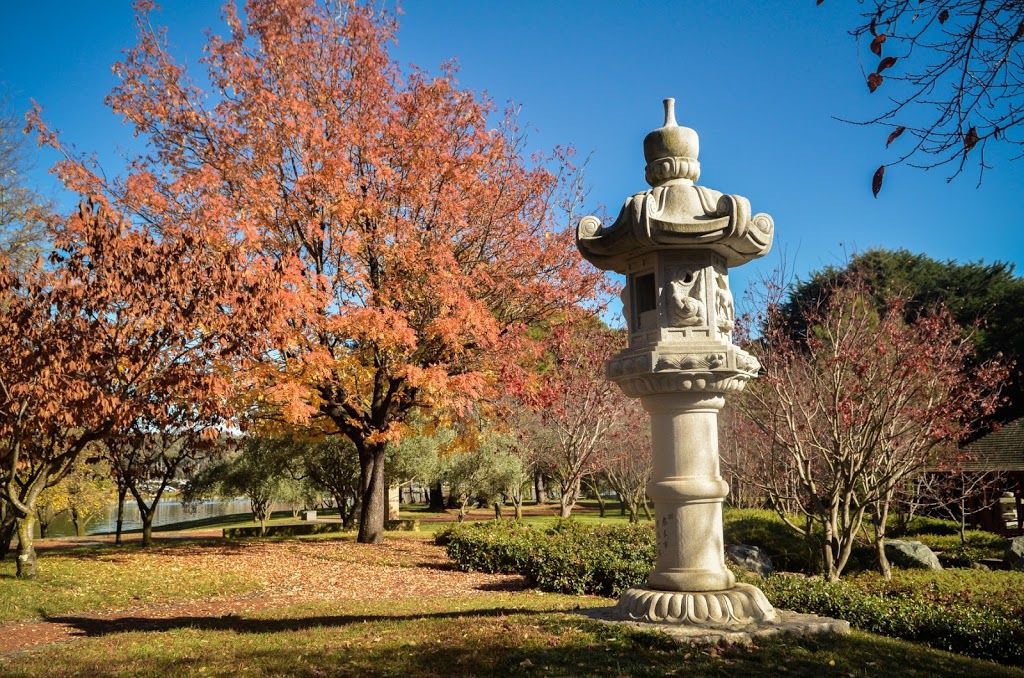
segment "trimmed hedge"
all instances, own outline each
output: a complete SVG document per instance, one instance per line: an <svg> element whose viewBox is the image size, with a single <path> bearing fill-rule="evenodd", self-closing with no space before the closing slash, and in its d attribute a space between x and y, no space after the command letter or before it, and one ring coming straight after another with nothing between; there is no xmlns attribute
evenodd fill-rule
<svg viewBox="0 0 1024 678"><path fill-rule="evenodd" d="M806 577L782 574L770 576L758 584L776 607L845 619L854 627L877 634L919 642L938 648L1006 664L1024 665L1024 620L995 611L969 605L946 605L930 601L923 596L904 591L889 595L867 592L857 588L855 583L843 581L831 583L817 577Z"/></svg>
<svg viewBox="0 0 1024 678"><path fill-rule="evenodd" d="M474 570L492 573L519 573L526 578L528 585L552 592L617 596L631 586L642 585L655 562L655 542L653 528L642 525L605 526L588 526L567 519L545 529L534 529L513 521L496 521L457 525L440 531L436 537L436 543L446 546L449 557L464 571Z"/></svg>
<svg viewBox="0 0 1024 678"><path fill-rule="evenodd" d="M896 572L891 583L873 575L862 575L831 584L820 578L780 573L756 581L739 573L739 577L758 585L777 607L844 619L859 629L1007 664L1024 665L1024 609L1019 596L1003 593L1014 588L1013 573L960 570L946 573ZM571 594L593 594L615 597L630 586L643 585L655 562L655 539L651 526L588 526L565 520L548 529L529 527L513 521L495 521L460 525L440 531L435 541L447 547L448 554L461 570L523 574L529 585L548 591ZM748 533L759 530L774 533L773 524L759 528L752 524L743 526ZM793 563L801 561L795 542L791 551ZM982 594L972 598L972 590ZM1006 605L996 604L1005 597Z"/></svg>
<svg viewBox="0 0 1024 678"><path fill-rule="evenodd" d="M339 523L328 523L306 522L306 523L278 525L268 525L262 535L260 526L251 526L227 528L223 528L223 538L228 539L233 539L259 537L284 537L344 531L343 525Z"/></svg>

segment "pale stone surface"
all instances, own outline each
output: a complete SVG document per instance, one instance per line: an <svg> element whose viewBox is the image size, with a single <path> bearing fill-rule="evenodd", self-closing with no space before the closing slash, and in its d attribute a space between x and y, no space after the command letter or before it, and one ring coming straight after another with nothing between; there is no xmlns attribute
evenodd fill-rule
<svg viewBox="0 0 1024 678"><path fill-rule="evenodd" d="M772 618L772 607L757 588L736 587L735 578L725 565L721 505L729 489L719 470L717 419L727 393L740 391L759 371L758 361L732 343L736 307L728 281L728 269L765 255L771 246L775 224L768 214L754 214L747 199L697 186L699 140L695 131L676 124L673 99L666 99L664 125L644 138L645 178L652 187L627 199L616 220L606 227L595 216L584 217L577 226L577 245L583 256L597 267L627 276L622 298L628 330L628 348L609 360L606 373L628 396L640 398L651 419L654 468L648 494L656 506L657 562L648 579L649 591L632 590L623 597L624 609L642 616L663 616L659 610L675 609L678 624L715 624L723 602L742 611L730 621Z"/></svg>
<svg viewBox="0 0 1024 678"><path fill-rule="evenodd" d="M622 619L616 607L583 609L580 613L589 618L611 624L623 624L639 630L664 633L678 642L690 644L749 644L758 639L781 635L798 636L821 635L849 635L851 626L846 621L783 610L776 610L776 619L726 627L643 622Z"/></svg>
<svg viewBox="0 0 1024 678"><path fill-rule="evenodd" d="M705 591L701 592L653 590L648 588L631 588L623 594L616 607L621 619L667 624L684 624L726 626L739 625L775 619L776 612L762 592L751 584L733 584L730 588L719 591Z"/></svg>
<svg viewBox="0 0 1024 678"><path fill-rule="evenodd" d="M1011 570L1024 570L1024 535L1011 540L1004 555L1004 562Z"/></svg>
<svg viewBox="0 0 1024 678"><path fill-rule="evenodd" d="M886 556L898 566L932 570L939 570L943 569L935 553L920 541L888 540L885 544Z"/></svg>
<svg viewBox="0 0 1024 678"><path fill-rule="evenodd" d="M749 545L726 545L725 552L728 560L747 571L755 573L763 577L774 572L774 567L770 557L760 547Z"/></svg>

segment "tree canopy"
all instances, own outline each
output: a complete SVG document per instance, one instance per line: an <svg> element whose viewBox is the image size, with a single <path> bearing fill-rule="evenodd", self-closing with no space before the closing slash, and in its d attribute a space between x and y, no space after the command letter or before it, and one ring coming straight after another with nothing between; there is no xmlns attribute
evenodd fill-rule
<svg viewBox="0 0 1024 678"><path fill-rule="evenodd" d="M172 49L151 2L137 2L137 42L113 68L120 80L106 101L131 126L146 148L129 162L124 177L109 182L84 159L75 157L35 114L32 122L44 138L70 157L59 169L69 188L87 195L103 194L138 221L166 227L199 221L252 258L256 272L265 261L285 279L273 294L282 311L265 328L273 347L261 353L266 398L295 422L323 416L354 443L360 460L361 510L359 540L376 543L383 533L385 451L417 409L463 406L491 390L502 356L514 355L528 339L526 325L594 295L601 276L581 262L564 230L583 194L567 148L527 160L526 141L511 110L500 116L487 98L460 88L450 65L435 76L413 67L404 72L387 52L397 33L396 18L378 4L341 0L253 0L240 9L226 4L221 31L210 30L197 76Z"/></svg>
<svg viewBox="0 0 1024 678"><path fill-rule="evenodd" d="M807 313L835 288L853 280L865 281L877 309L882 312L889 299L898 296L905 299L904 320L910 322L939 305L947 308L959 326L972 332L975 352L968 366L979 364L1000 356L1010 370L1009 382L1003 388L1004 401L993 417L1000 422L1024 416L1024 380L1021 369L1024 364L1024 347L1020 339L1024 334L1024 279L1015 275L1014 265L1003 262L971 262L939 261L925 255L902 250L873 249L853 256L844 267L827 267L814 273L806 280L798 282L780 310L797 333L806 331Z"/></svg>

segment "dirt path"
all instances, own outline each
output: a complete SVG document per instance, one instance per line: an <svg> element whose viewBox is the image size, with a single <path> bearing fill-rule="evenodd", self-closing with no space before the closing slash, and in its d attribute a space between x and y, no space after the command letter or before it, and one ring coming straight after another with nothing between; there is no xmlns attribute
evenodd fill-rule
<svg viewBox="0 0 1024 678"><path fill-rule="evenodd" d="M396 539L372 546L342 540L250 542L220 546L194 546L156 547L151 553L165 567L221 567L248 573L260 582L260 590L249 594L59 616L44 620L0 623L0 656L97 635L134 630L158 630L184 618L208 624L246 614L314 601L337 600L375 600L394 598L470 595L498 590L515 590L522 587L521 577L458 572L452 568L441 548L421 539ZM62 540L47 540L43 548L60 548ZM191 531L188 538L195 539L197 535Z"/></svg>

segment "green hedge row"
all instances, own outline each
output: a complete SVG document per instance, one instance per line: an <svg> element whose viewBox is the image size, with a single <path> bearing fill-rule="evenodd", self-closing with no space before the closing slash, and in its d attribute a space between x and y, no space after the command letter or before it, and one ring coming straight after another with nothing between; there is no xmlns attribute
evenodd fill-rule
<svg viewBox="0 0 1024 678"><path fill-rule="evenodd" d="M345 531L341 523L322 523L308 522L295 524L269 525L262 533L260 526L252 526L224 528L222 536L226 539L234 539L260 537L282 537L306 535Z"/></svg>
<svg viewBox="0 0 1024 678"><path fill-rule="evenodd" d="M524 576L530 586L553 592L618 596L629 587L643 584L655 561L655 542L651 526L633 525L609 526L589 526L570 521L561 521L547 529L534 529L513 521L494 521L458 525L441 530L435 538L438 543L446 546L448 554L460 569L496 573L518 573Z"/></svg>
<svg viewBox="0 0 1024 678"><path fill-rule="evenodd" d="M773 575L757 583L776 607L844 619L857 628L877 634L919 642L938 648L1006 664L1024 665L1024 620L969 605L943 605L928 600L923 596L902 592L896 595L880 595L859 590L854 583L844 581L830 583L820 578L781 574Z"/></svg>
<svg viewBox="0 0 1024 678"><path fill-rule="evenodd" d="M547 591L571 594L593 594L615 597L630 586L642 585L655 562L654 534L650 526L588 526L565 520L549 528L533 528L511 521L495 521L460 525L440 531L436 538L461 570L523 574L530 585ZM844 619L861 630L924 643L935 647L1008 664L1024 665L1024 619L1006 610L958 602L949 595L943 603L929 598L929 592L909 581L907 586L872 591L870 582L853 579L831 584L817 577L782 574L756 581L776 607ZM1007 574L960 570L967 592L974 578ZM804 560L795 544L790 552L794 561ZM912 580L922 573L907 573Z"/></svg>

